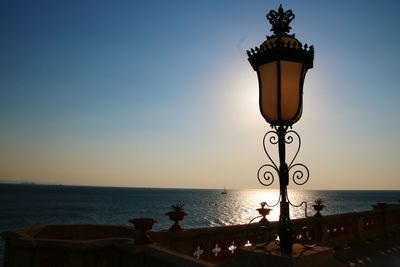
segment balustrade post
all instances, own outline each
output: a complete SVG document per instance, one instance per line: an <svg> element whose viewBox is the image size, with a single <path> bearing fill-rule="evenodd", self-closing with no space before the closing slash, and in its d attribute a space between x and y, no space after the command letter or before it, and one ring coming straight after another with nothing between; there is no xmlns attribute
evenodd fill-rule
<svg viewBox="0 0 400 267"><path fill-rule="evenodd" d="M364 222L363 216L362 218L359 213L357 213L355 214L356 218L356 226L357 240L358 244L361 244L365 242L365 236L363 235L364 231L363 232L364 224L363 226Z"/></svg>
<svg viewBox="0 0 400 267"><path fill-rule="evenodd" d="M322 246L326 246L327 242L327 231L328 227L327 226L328 224L325 218L321 217L323 218L318 218L318 222L320 223L321 227L322 234L321 238L321 242L320 245Z"/></svg>
<svg viewBox="0 0 400 267"><path fill-rule="evenodd" d="M384 238L386 238L390 236L389 230L389 226L388 215L387 209L383 209L382 212L383 227L384 233Z"/></svg>

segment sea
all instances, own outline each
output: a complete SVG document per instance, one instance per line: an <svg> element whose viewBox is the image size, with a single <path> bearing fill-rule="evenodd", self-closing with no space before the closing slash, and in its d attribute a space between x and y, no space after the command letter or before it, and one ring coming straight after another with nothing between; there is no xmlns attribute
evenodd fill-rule
<svg viewBox="0 0 400 267"><path fill-rule="evenodd" d="M170 210L170 206L176 204L183 204L187 215L181 224L183 228L212 227L237 224L247 224L258 215L256 209L260 207L260 202L266 202L270 206L274 206L268 218L271 222L279 219L279 191L271 189L237 190L227 190L227 194L221 194L222 190L206 189L175 189L104 187L25 184L0 184L0 233L6 230L29 227L40 224L105 224L130 225L128 221L133 218L146 217L154 218L158 222L154 225L153 230L167 229L172 225L165 213ZM289 190L288 195L291 203L301 207L291 207L290 214L291 218L301 218L307 215L312 216L314 212L311 206L317 199L322 199L326 207L321 214L325 215L370 210L377 202L399 203L400 195L400 190L372 191L334 190L327 190L301 191ZM2 266L4 249L4 241L0 239L0 266Z"/></svg>

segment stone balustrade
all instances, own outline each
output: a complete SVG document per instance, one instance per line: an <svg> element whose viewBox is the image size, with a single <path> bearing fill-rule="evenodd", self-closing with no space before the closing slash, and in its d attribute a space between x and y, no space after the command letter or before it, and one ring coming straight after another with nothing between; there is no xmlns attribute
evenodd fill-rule
<svg viewBox="0 0 400 267"><path fill-rule="evenodd" d="M298 235L310 234L311 243L315 242L319 245L339 249L399 234L400 232L400 207L394 205L393 207L379 208L370 211L341 214L292 220L293 234L295 238L302 238ZM260 224L253 224L247 229L247 225L239 225L209 228L191 229L178 233L172 233L167 231L153 232L152 236L156 242L170 249L208 261L215 262L220 262L235 255L235 250L239 247L248 244L252 244L263 243L264 239L272 238L278 234L278 222L272 222L268 225L265 225L263 230ZM304 231L299 231L305 227L308 228Z"/></svg>
<svg viewBox="0 0 400 267"><path fill-rule="evenodd" d="M318 243L318 245L339 249L400 234L400 206L389 206L384 208L377 208L371 211L349 213L292 220L293 234L295 239L301 239L301 235L309 235L310 243ZM234 256L237 248L244 245L262 243L266 239L272 238L278 234L278 222L272 222L268 225L252 224L247 230L247 225L239 225L209 228L189 229L183 232L173 233L166 231L155 232L151 234L157 242L170 249L208 261L214 262L218 262Z"/></svg>
<svg viewBox="0 0 400 267"><path fill-rule="evenodd" d="M176 266L222 266L228 262L234 260L239 248L247 244L262 245L274 239L278 231L278 222L271 222L267 224L236 225L219 227L188 229L178 232L173 232L165 230L149 232L154 244L144 245L135 244L135 237L138 233L133 231L133 227L112 225L45 225L24 229L6 231L0 234L5 242L5 248L4 267L66 266ZM307 244L318 242L318 245L338 249L365 243L394 236L400 235L400 206L379 205L368 211L307 218L292 220L294 238Z"/></svg>

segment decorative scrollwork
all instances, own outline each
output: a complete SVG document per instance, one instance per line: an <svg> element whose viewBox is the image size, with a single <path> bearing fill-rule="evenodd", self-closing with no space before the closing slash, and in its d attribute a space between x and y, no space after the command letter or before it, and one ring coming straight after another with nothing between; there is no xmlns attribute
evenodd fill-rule
<svg viewBox="0 0 400 267"><path fill-rule="evenodd" d="M272 208L276 207L280 202L281 201L281 197L279 194L279 197L276 203L272 205L271 205L266 202L265 202L267 207Z"/></svg>
<svg viewBox="0 0 400 267"><path fill-rule="evenodd" d="M298 163L293 165L289 168L289 171L292 171L293 168L293 170L292 179L295 184L299 185L303 185L308 181L309 177L309 171L307 167L303 164Z"/></svg>
<svg viewBox="0 0 400 267"><path fill-rule="evenodd" d="M292 134L297 134L297 133L291 130L292 131L287 131L285 135L285 142L286 144L290 144L292 143L294 139L293 136L289 135Z"/></svg>
<svg viewBox="0 0 400 267"><path fill-rule="evenodd" d="M320 244L322 239L322 228L321 224L317 222L312 223L302 227L296 232L296 236L295 238L296 242L302 245L307 248L312 248Z"/></svg>
<svg viewBox="0 0 400 267"><path fill-rule="evenodd" d="M260 231L259 232L257 236L255 241L257 241L256 247L263 247L269 243L271 242L273 235L272 237L271 227L263 225L262 224L259 228ZM249 246L251 245L249 241L249 228L251 224L254 220L262 217L262 214L251 219L247 225L246 230L246 237L247 243L243 246Z"/></svg>
<svg viewBox="0 0 400 267"><path fill-rule="evenodd" d="M279 175L278 169L274 166L269 164L262 165L259 169L257 174L258 180L262 185L266 186L270 186L274 181L274 172Z"/></svg>
<svg viewBox="0 0 400 267"><path fill-rule="evenodd" d="M288 130L289 127L274 127L274 130L268 132L264 135L263 142L263 147L266 154L271 163L272 164L266 164L260 167L257 174L258 180L262 185L266 186L270 186L274 182L275 178L275 173L279 178L280 172L277 163L273 159L269 152L271 147L277 145L278 147L280 142L284 142L284 145L288 144L289 145L293 144L298 146L295 149L294 155L289 164L288 167L289 172L291 172L293 182L297 185L304 185L308 181L309 177L309 171L307 167L303 164L298 163L294 164L295 159L296 159L301 147L301 139L299 135L296 131L292 130ZM280 147L278 152L281 153ZM286 153L284 149L282 153Z"/></svg>
<svg viewBox="0 0 400 267"><path fill-rule="evenodd" d="M288 164L289 168L290 168L295 160L300 150L301 146L301 139L299 135L296 131L292 130L285 132L285 143L288 144L292 144L296 138L297 142L298 140L298 146L296 151L289 165Z"/></svg>
<svg viewBox="0 0 400 267"><path fill-rule="evenodd" d="M304 205L304 213L306 218L308 218L313 217L308 215L308 203L305 201L303 201L299 204L294 204L290 199L288 194L286 192L286 198L289 204L294 207L298 208Z"/></svg>
<svg viewBox="0 0 400 267"><path fill-rule="evenodd" d="M268 131L264 136L263 141L263 145L264 151L271 162L274 165L275 169L278 169L277 165L273 160L271 156L268 152L268 147L267 149L268 143L274 145L278 144L279 140L279 139L278 135L276 131Z"/></svg>

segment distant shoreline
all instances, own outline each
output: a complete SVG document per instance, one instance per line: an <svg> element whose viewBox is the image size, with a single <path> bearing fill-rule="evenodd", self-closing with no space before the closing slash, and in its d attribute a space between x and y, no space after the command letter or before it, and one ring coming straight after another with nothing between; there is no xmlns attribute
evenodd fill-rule
<svg viewBox="0 0 400 267"><path fill-rule="evenodd" d="M221 191L221 188L190 188L158 187L142 187L118 186L96 185L85 185L67 184L45 183L38 183L30 181L18 181L4 180L0 180L0 185L14 185L49 186L54 186L77 187L86 187L99 188L128 189L132 189L155 190L170 190L168 189L175 190L216 190ZM351 188L337 189L309 189L293 188L289 188L288 191L400 191L400 189L355 189ZM275 188L258 188L236 189L231 189L227 188L226 191L241 191L250 190L248 191L257 190L269 190L276 191L280 189Z"/></svg>

